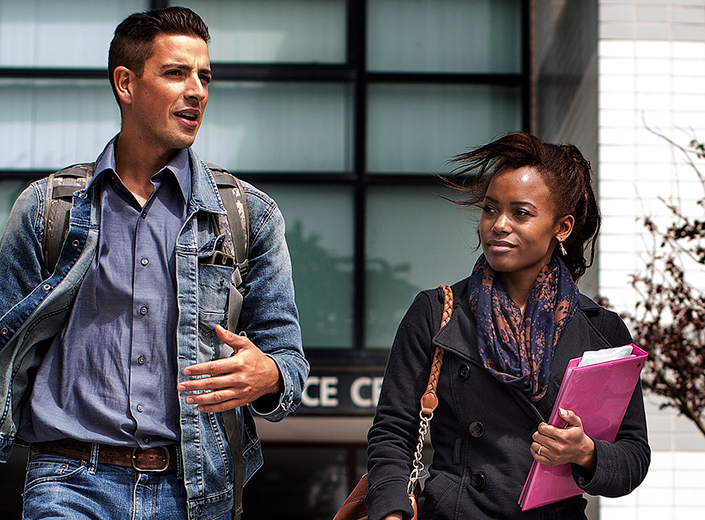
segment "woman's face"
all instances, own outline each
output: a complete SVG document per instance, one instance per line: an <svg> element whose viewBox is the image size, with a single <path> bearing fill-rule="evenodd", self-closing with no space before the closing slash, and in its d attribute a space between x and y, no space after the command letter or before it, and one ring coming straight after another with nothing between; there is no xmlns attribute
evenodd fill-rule
<svg viewBox="0 0 705 520"><path fill-rule="evenodd" d="M497 272L523 276L529 281L534 281L542 267L549 262L558 237L564 240L572 231L573 216L567 216L556 219L554 202L548 188L541 175L533 167L523 167L516 169L507 169L496 175L490 183L483 203L479 229L482 249L490 266Z"/></svg>

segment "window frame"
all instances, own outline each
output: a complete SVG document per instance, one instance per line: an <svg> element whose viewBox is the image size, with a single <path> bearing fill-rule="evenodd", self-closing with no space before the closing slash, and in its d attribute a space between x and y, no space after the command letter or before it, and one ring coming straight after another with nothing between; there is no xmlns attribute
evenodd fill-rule
<svg viewBox="0 0 705 520"><path fill-rule="evenodd" d="M368 86L375 84L420 84L512 86L520 88L522 129L528 129L531 116L529 2L525 0L520 1L521 32L521 71L517 73L400 73L368 71L366 61L366 36L367 0L346 0L346 19L347 40L346 62L342 64L321 64L213 63L212 68L215 79L229 81L288 82L313 83L317 82L344 83L352 86L352 123L353 129L352 148L352 169L346 172L301 172L295 173L236 171L239 177L256 185L261 182L301 185L331 184L349 187L353 192L353 285L353 343L351 348L309 348L306 355L314 365L384 365L388 354L385 349L365 347L365 319L366 205L368 188L376 186L395 186L403 177L405 185L431 187L439 185L436 175L369 174L366 169L367 107ZM108 79L106 70L98 69L10 68L0 66L0 79L15 78L27 79L58 78L69 80L82 79ZM52 171L42 170L0 170L0 179L19 179L29 181L48 175ZM152 0L149 8L164 8L175 2L167 0Z"/></svg>

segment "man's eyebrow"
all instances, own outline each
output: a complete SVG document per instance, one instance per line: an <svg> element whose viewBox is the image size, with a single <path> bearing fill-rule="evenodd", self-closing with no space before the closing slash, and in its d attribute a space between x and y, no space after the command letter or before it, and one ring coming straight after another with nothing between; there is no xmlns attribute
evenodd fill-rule
<svg viewBox="0 0 705 520"><path fill-rule="evenodd" d="M192 67L184 63L174 62L164 63L159 69L163 70L174 68L181 70L186 70L184 71L192 70ZM205 74L212 75L212 71L209 67L205 67L198 70L200 74Z"/></svg>

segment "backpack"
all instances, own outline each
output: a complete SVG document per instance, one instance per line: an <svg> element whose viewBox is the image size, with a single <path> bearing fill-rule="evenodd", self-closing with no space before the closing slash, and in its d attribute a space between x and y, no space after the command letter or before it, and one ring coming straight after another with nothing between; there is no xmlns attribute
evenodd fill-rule
<svg viewBox="0 0 705 520"><path fill-rule="evenodd" d="M234 331L238 320L245 291L244 283L248 270L249 232L249 216L243 187L241 181L225 169L209 163L205 163L214 178L223 204L227 211L227 215L213 214L213 224L217 235L224 234L222 251L217 251L207 262L225 265L232 265L234 269L230 285L237 291L230 291L228 318L228 329ZM94 172L94 163L83 163L67 167L48 176L46 197L43 243L45 265L44 274L45 279L52 274L59 258L68 229L69 218L74 192L87 187Z"/></svg>

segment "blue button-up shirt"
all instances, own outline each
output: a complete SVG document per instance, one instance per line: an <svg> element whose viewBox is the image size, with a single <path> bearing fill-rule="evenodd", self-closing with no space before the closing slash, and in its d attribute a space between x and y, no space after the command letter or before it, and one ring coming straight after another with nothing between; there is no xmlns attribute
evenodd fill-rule
<svg viewBox="0 0 705 520"><path fill-rule="evenodd" d="M113 139L99 158L92 183L100 183L100 236L96 255L81 285L70 318L62 332L55 337L38 371L31 398L22 415L19 436L27 442L42 442L67 437L90 442L146 447L177 442L180 436L179 399L176 390L178 366L176 340L177 318L175 247L180 230L186 218L191 176L187 150L181 150L168 165L151 178L155 190L142 208L116 174Z"/></svg>

